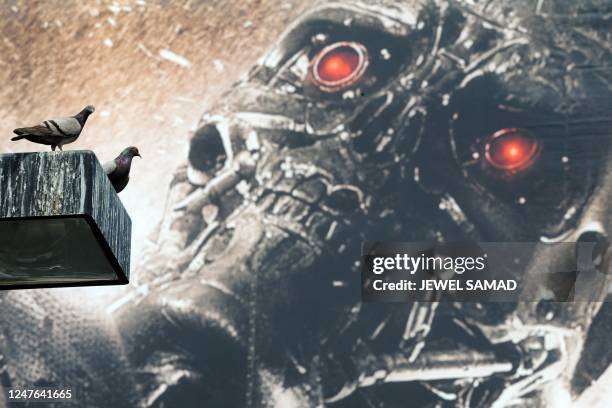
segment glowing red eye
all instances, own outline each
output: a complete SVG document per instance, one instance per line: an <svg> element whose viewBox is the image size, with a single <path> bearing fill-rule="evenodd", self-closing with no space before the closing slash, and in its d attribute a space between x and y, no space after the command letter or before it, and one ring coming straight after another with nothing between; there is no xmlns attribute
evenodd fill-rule
<svg viewBox="0 0 612 408"><path fill-rule="evenodd" d="M335 92L349 88L361 79L368 65L368 61L367 50L363 45L352 42L338 42L326 47L317 54L312 63L312 74L316 83L321 90L327 92Z"/></svg>
<svg viewBox="0 0 612 408"><path fill-rule="evenodd" d="M501 171L514 173L529 168L535 161L540 152L541 144L526 130L514 128L507 128L499 131L490 136L485 146L485 157L487 164Z"/></svg>

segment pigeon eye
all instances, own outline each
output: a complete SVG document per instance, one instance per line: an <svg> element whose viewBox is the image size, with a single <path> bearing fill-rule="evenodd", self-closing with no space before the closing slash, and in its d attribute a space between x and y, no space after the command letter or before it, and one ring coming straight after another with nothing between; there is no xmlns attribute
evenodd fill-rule
<svg viewBox="0 0 612 408"><path fill-rule="evenodd" d="M367 50L362 44L354 42L337 42L324 48L316 55L311 64L311 70L314 81L318 88L324 92L333 93L348 89L357 83L363 77L369 62Z"/></svg>
<svg viewBox="0 0 612 408"><path fill-rule="evenodd" d="M498 131L489 136L485 141L484 150L484 163L488 170L492 170L499 175L506 176L513 175L526 170L532 166L538 158L541 148L541 143L528 130L517 128L506 128Z"/></svg>

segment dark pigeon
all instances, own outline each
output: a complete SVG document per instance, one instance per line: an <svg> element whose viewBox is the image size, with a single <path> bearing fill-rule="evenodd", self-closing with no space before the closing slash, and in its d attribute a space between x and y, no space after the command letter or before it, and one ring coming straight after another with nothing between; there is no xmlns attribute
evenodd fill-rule
<svg viewBox="0 0 612 408"><path fill-rule="evenodd" d="M61 151L63 145L74 142L79 136L87 120L88 116L96 110L92 105L88 105L84 109L74 116L58 118L43 121L40 125L29 127L15 129L13 132L18 135L10 140L14 141L26 139L32 142L51 146L53 152L57 146Z"/></svg>
<svg viewBox="0 0 612 408"><path fill-rule="evenodd" d="M129 176L132 160L134 156L141 157L137 148L132 146L123 150L117 158L104 164L103 167L117 193L121 192L127 185L129 181Z"/></svg>

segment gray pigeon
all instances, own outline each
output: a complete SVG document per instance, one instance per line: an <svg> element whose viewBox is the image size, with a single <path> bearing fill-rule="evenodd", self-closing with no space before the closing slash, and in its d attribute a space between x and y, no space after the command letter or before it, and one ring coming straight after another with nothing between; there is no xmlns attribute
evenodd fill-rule
<svg viewBox="0 0 612 408"><path fill-rule="evenodd" d="M31 127L19 128L12 131L18 135L10 140L14 141L26 139L32 142L46 145L50 145L53 152L57 146L61 152L63 145L74 142L79 136L89 115L95 111L94 106L88 105L84 109L74 116L58 118L43 121L41 124Z"/></svg>
<svg viewBox="0 0 612 408"><path fill-rule="evenodd" d="M117 193L121 192L128 184L132 160L134 156L141 157L137 148L132 146L130 146L122 151L120 155L115 159L104 164L103 168Z"/></svg>

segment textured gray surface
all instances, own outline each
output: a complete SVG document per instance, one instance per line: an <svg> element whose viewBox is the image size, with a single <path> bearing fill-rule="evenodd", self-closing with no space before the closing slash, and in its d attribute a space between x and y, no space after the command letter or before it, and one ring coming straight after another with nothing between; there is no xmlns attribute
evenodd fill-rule
<svg viewBox="0 0 612 408"><path fill-rule="evenodd" d="M131 220L109 181L94 153L90 151L29 153L0 155L0 219L43 217L85 217L91 223L96 225L107 244L115 259L110 261L121 268L126 277L129 277L131 233Z"/></svg>

